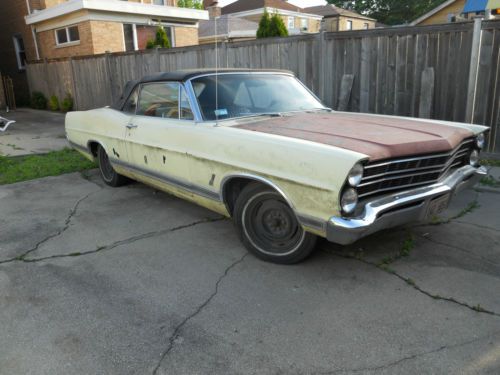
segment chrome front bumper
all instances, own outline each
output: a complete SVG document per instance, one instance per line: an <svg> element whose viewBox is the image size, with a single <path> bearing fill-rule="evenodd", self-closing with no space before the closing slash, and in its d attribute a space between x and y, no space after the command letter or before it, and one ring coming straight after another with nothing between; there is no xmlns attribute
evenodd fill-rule
<svg viewBox="0 0 500 375"><path fill-rule="evenodd" d="M429 209L430 202L437 198L450 194L453 196L463 189L471 187L488 173L484 167L475 168L471 166L464 166L451 174L439 183L389 195L366 203L362 214L354 218L332 217L327 224L327 240L344 245L350 244L361 238L378 231L408 223L425 220Z"/></svg>

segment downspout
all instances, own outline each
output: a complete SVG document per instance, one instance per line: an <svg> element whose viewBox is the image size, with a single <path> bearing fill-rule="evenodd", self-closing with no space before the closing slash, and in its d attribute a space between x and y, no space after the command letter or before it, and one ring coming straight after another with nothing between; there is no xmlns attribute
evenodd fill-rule
<svg viewBox="0 0 500 375"><path fill-rule="evenodd" d="M37 40L35 28L32 25L31 27L32 35L34 42L35 49L37 60L40 60L40 56L39 51Z"/></svg>
<svg viewBox="0 0 500 375"><path fill-rule="evenodd" d="M30 26L34 43L37 60L40 60L39 50L37 41L36 37L36 33L34 27L32 26ZM32 14L31 13L30 0L26 0L27 9L28 11L28 15Z"/></svg>

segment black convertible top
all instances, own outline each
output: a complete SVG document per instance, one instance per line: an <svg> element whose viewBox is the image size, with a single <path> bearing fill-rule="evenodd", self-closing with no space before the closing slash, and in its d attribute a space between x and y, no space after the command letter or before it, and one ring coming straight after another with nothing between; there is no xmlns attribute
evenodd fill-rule
<svg viewBox="0 0 500 375"><path fill-rule="evenodd" d="M252 72L256 73L261 72L269 72L294 74L293 72L285 70L269 69L239 69L235 68L223 69L218 69L217 71L213 68L209 69L203 69L181 70L170 72L164 72L158 73L144 77L138 80L133 80L127 82L119 99L110 107L117 110L122 109L126 101L136 86L142 83L146 83L166 81L172 81L183 82L199 75L221 73L248 73Z"/></svg>

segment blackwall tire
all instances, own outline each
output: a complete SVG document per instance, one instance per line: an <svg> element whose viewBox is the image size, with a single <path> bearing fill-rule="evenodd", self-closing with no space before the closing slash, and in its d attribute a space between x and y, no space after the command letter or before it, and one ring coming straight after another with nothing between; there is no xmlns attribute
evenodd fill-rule
<svg viewBox="0 0 500 375"><path fill-rule="evenodd" d="M107 154L105 150L102 146L99 146L97 156L100 173L103 180L106 184L113 187L117 187L121 186L125 184L129 181L126 177L118 174L113 168L110 162Z"/></svg>
<svg viewBox="0 0 500 375"><path fill-rule="evenodd" d="M233 217L239 232L241 240L245 246L252 254L265 261L281 264L292 264L300 262L309 256L314 249L318 237L305 231L299 223L293 210L278 192L261 184L250 184L244 188L238 197L234 208Z"/></svg>

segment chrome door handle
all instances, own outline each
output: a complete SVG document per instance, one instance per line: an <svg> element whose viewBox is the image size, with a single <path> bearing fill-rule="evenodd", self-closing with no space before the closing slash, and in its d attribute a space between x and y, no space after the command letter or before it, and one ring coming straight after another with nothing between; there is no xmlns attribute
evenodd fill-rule
<svg viewBox="0 0 500 375"><path fill-rule="evenodd" d="M137 128L138 126L132 123L130 123L125 126L129 129Z"/></svg>

